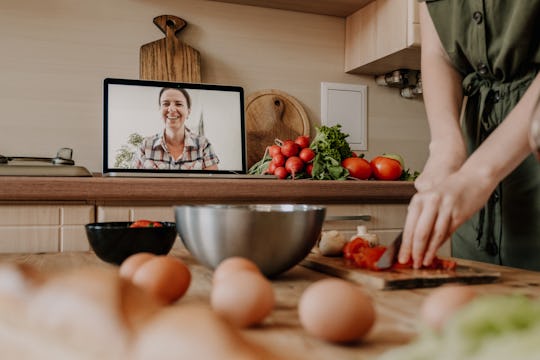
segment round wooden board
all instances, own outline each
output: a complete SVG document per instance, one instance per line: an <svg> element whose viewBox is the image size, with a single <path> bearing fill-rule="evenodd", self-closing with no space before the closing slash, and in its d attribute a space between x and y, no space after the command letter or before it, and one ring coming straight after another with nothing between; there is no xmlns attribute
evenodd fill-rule
<svg viewBox="0 0 540 360"><path fill-rule="evenodd" d="M300 135L310 135L310 125L308 117L303 107L294 97L280 90L271 89L269 90L262 90L251 94L247 97L246 110L247 157L248 168L263 158L266 147L274 144L275 139L285 140L289 139L293 140Z"/></svg>

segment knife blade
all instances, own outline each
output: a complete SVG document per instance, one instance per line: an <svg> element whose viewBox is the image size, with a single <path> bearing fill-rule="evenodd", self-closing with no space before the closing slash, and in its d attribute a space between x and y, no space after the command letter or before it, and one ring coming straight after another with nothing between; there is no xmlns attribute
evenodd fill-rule
<svg viewBox="0 0 540 360"><path fill-rule="evenodd" d="M393 264L398 255L399 251L402 241L403 232L401 232L392 242L387 248L383 254L375 264L378 269L383 270L390 268Z"/></svg>

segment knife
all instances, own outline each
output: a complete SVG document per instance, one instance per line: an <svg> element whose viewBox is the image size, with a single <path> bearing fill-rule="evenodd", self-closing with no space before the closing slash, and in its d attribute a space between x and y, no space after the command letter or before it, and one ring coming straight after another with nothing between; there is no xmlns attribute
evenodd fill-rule
<svg viewBox="0 0 540 360"><path fill-rule="evenodd" d="M383 270L390 268L396 260L402 242L402 238L403 232L401 232L393 241L387 248L383 254L375 264L378 269Z"/></svg>

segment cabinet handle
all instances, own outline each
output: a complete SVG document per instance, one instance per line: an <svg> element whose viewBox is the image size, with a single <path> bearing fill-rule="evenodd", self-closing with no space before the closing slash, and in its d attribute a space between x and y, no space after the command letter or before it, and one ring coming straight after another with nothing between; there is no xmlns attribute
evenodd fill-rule
<svg viewBox="0 0 540 360"><path fill-rule="evenodd" d="M325 221L336 221L353 220L357 220L370 221L371 219L371 215L358 215L354 216L327 216L325 217Z"/></svg>

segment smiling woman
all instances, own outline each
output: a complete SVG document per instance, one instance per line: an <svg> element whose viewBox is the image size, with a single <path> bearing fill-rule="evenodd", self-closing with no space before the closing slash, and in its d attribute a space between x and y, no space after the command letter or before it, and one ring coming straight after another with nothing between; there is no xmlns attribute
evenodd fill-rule
<svg viewBox="0 0 540 360"><path fill-rule="evenodd" d="M208 140L201 134L196 134L186 127L185 123L191 112L191 98L187 90L180 88L165 88L159 92L159 105L160 113L164 126L164 132L144 138L135 155L133 167L140 169L167 169L172 170L176 169L195 170L218 170L219 160Z"/></svg>

